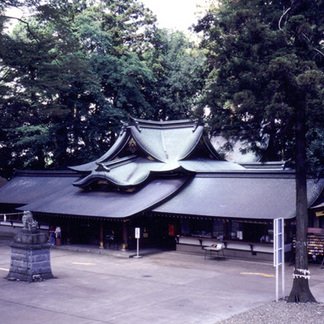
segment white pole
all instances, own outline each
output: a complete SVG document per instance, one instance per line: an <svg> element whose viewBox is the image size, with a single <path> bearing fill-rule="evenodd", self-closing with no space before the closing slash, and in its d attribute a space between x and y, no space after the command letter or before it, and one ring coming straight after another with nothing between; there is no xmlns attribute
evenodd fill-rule
<svg viewBox="0 0 324 324"><path fill-rule="evenodd" d="M276 303L279 299L279 286L281 283L281 297L284 298L285 296L285 247L284 242L285 244L284 235L284 218L274 219L274 265L276 269L275 272L276 280L275 285ZM281 278L279 278L279 269L281 265Z"/></svg>
<svg viewBox="0 0 324 324"><path fill-rule="evenodd" d="M279 280L278 276L279 272L278 274L279 270L278 272L279 268L278 270L279 266L277 264L276 266L276 276L275 274L276 280L276 285L275 290L276 298L276 302L278 302L279 298Z"/></svg>
<svg viewBox="0 0 324 324"><path fill-rule="evenodd" d="M282 270L282 298L286 297L285 296L285 240L284 223L284 218L282 221L282 266L281 264Z"/></svg>
<svg viewBox="0 0 324 324"><path fill-rule="evenodd" d="M139 253L139 245L140 233L140 229L141 228L137 227L135 229L135 237L137 240L137 252L135 258L140 258Z"/></svg>
<svg viewBox="0 0 324 324"><path fill-rule="evenodd" d="M278 277L278 245L278 219L274 219L274 233L273 238L274 246L273 252L274 258L275 274L275 301L278 302L278 284L279 286Z"/></svg>

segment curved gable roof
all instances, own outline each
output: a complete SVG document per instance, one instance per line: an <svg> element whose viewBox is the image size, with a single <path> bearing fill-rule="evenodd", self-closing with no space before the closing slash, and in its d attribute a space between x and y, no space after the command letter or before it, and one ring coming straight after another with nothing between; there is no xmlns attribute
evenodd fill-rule
<svg viewBox="0 0 324 324"><path fill-rule="evenodd" d="M195 121L190 120L168 121L148 121L136 119L132 119L130 123L124 126L123 131L113 146L103 155L98 159L92 162L69 168L75 171L89 173L85 177L75 182L74 186L86 187L98 181L104 180L111 184L119 186L136 186L146 181L154 173L173 173L180 171L188 174L208 171L215 172L227 170L240 170L245 168L237 164L222 160L213 147L205 133L204 126Z"/></svg>
<svg viewBox="0 0 324 324"><path fill-rule="evenodd" d="M123 130L119 136L116 141L108 151L98 159L94 161L80 165L76 166L69 166L69 169L80 172L90 172L95 168L96 168L98 163L102 163L106 161L108 161L114 158L125 146L128 142L129 138L129 134L128 132Z"/></svg>
<svg viewBox="0 0 324 324"><path fill-rule="evenodd" d="M163 162L182 160L188 156L198 144L203 134L203 126L195 127L192 123L185 127L178 128L165 127L157 128L143 127L139 128L131 125L131 133L138 145L151 156L157 160Z"/></svg>

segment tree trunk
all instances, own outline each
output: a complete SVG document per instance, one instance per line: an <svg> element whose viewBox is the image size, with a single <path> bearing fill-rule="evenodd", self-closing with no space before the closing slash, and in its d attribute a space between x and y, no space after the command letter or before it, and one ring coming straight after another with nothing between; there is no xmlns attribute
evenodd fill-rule
<svg viewBox="0 0 324 324"><path fill-rule="evenodd" d="M287 301L297 303L316 302L316 301L311 292L309 286L310 273L308 269L307 238L308 218L307 193L306 170L306 140L305 135L306 131L305 124L305 102L301 99L296 106L296 245L295 268L293 276L293 286Z"/></svg>

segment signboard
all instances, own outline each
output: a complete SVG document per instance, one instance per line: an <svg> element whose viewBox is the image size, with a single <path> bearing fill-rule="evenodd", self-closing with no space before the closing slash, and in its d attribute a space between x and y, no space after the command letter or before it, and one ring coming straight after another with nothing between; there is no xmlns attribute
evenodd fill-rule
<svg viewBox="0 0 324 324"><path fill-rule="evenodd" d="M274 266L276 266L281 265L284 261L284 222L283 218L279 218L274 220Z"/></svg>
<svg viewBox="0 0 324 324"><path fill-rule="evenodd" d="M140 238L140 229L141 228L137 227L135 229L135 238L138 239Z"/></svg>
<svg viewBox="0 0 324 324"><path fill-rule="evenodd" d="M324 210L319 210L321 211L316 211L315 214L317 217L323 217L324 215Z"/></svg>
<svg viewBox="0 0 324 324"><path fill-rule="evenodd" d="M140 258L139 251L139 245L140 233L140 229L141 228L137 227L135 229L135 236L137 243L137 251L136 256L133 257L135 258Z"/></svg>

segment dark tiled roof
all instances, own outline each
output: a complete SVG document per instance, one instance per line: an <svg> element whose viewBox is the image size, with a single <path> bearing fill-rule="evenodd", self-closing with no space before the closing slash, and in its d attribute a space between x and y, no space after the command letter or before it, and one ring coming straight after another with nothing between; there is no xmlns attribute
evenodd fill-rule
<svg viewBox="0 0 324 324"><path fill-rule="evenodd" d="M77 180L79 177L76 173L68 172L43 172L37 171L28 172L17 172L15 177L11 180L7 182L7 184L0 188L0 203L13 204L25 204L33 202L48 196L55 192L60 192L63 188L71 186L73 182Z"/></svg>
<svg viewBox="0 0 324 324"><path fill-rule="evenodd" d="M223 217L256 219L291 218L295 216L295 181L294 174L290 172L269 171L265 172L255 171L242 171L230 172L226 171L215 173L202 173L192 176L189 182L187 177L171 178L158 178L152 180L140 189L133 192L126 192L84 191L72 185L77 179L76 173L36 172L20 173L0 189L0 203L22 205L20 209L43 213L87 216L92 217L123 218L132 216L146 210L152 210L159 213L168 214L193 215L212 217ZM323 191L324 183L323 179L317 182L310 179L308 183L308 199L309 207L313 204Z"/></svg>
<svg viewBox="0 0 324 324"><path fill-rule="evenodd" d="M171 195L177 192L183 185L188 178L179 178L177 179L157 179L152 181L144 187L134 192L122 192L86 191L81 190L70 183L70 185L62 184L62 188L58 191L54 191L49 195L36 200L31 203L19 208L19 210L29 210L35 212L53 214L76 215L91 217L114 218L126 218L152 208L166 199Z"/></svg>
<svg viewBox="0 0 324 324"><path fill-rule="evenodd" d="M72 185L78 178L75 172L31 171L29 172L17 172L15 177L0 189L0 203L4 204L25 205L18 210L29 210L33 212L72 215L91 216L114 218L125 218L154 207L179 190L186 182L189 178L185 177L162 179L157 179L152 181L144 187L132 192L121 192L85 191Z"/></svg>
<svg viewBox="0 0 324 324"><path fill-rule="evenodd" d="M295 184L295 180L294 175L273 173L255 173L242 172L241 174L237 173L231 174L213 174L197 175L188 186L177 195L163 204L154 209L155 212L170 214L193 215L256 219L292 218L296 215ZM323 189L324 185L324 180L317 182L308 179L308 199L309 207L316 200Z"/></svg>
<svg viewBox="0 0 324 324"><path fill-rule="evenodd" d="M0 187L4 185L5 183L6 185L7 180L4 178L0 177Z"/></svg>

